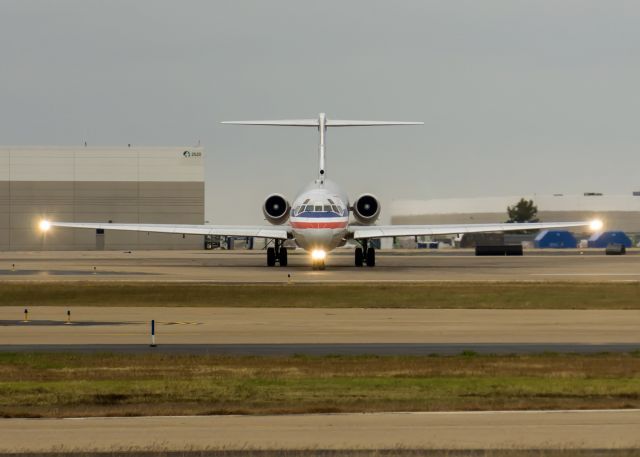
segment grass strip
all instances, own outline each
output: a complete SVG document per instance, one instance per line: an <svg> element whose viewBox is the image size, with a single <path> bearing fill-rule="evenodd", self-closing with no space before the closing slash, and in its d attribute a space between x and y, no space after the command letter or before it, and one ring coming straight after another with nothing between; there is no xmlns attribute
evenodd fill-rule
<svg viewBox="0 0 640 457"><path fill-rule="evenodd" d="M245 284L89 282L57 282L53 283L8 282L0 284L0 306L150 306L247 307L351 308L356 307L379 308L554 309L640 309L640 283L586 283L548 282L446 283L322 284Z"/></svg>
<svg viewBox="0 0 640 457"><path fill-rule="evenodd" d="M478 410L640 408L640 353L583 355L552 354L499 356L464 355L443 357L415 356L237 357L225 356L164 355L0 353L0 417L51 417L124 415L243 414L339 412Z"/></svg>

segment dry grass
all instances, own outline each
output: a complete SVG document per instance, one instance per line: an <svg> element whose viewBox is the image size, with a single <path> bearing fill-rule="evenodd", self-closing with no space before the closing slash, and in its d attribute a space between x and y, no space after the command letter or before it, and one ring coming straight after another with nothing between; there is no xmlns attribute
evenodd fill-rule
<svg viewBox="0 0 640 457"><path fill-rule="evenodd" d="M533 309L640 309L640 283L572 283L560 282L450 283L318 284L219 284L197 283L145 283L101 282L51 283L12 282L0 284L0 306L47 306L145 306L262 307L312 307L335 308L361 307L376 308L460 308Z"/></svg>
<svg viewBox="0 0 640 457"><path fill-rule="evenodd" d="M57 354L30 354L0 354L0 415L7 417L51 417L109 415L218 414L241 413L247 414L419 410L427 411L450 410L602 408L640 408L640 354L497 356L410 357L344 356L312 357L249 357L177 355Z"/></svg>

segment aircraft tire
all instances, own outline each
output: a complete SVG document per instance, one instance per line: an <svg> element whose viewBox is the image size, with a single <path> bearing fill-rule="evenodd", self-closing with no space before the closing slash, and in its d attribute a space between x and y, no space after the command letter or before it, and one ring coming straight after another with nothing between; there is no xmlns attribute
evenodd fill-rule
<svg viewBox="0 0 640 457"><path fill-rule="evenodd" d="M279 261L280 266L285 268L288 264L288 255L287 248L282 247L280 250Z"/></svg>
<svg viewBox="0 0 640 457"><path fill-rule="evenodd" d="M358 267L362 267L364 262L364 257L362 248L358 247L355 250L355 266Z"/></svg>
<svg viewBox="0 0 640 457"><path fill-rule="evenodd" d="M369 248L368 250L367 248L366 259L366 263L368 267L374 267L375 265L375 249L373 248Z"/></svg>
<svg viewBox="0 0 640 457"><path fill-rule="evenodd" d="M276 258L275 249L276 248L270 247L268 248L267 249L267 266L271 267L275 266L276 262Z"/></svg>

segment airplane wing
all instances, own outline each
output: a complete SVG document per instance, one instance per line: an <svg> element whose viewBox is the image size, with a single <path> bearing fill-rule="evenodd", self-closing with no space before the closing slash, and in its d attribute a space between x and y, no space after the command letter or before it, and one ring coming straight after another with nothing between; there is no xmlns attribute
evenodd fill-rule
<svg viewBox="0 0 640 457"><path fill-rule="evenodd" d="M503 223L436 225L389 225L367 226L350 226L349 229L355 239L412 236L435 235L493 232L547 229L581 227L587 227L593 230L599 230L603 224L599 221L587 221L585 222L562 222L540 223Z"/></svg>
<svg viewBox="0 0 640 457"><path fill-rule="evenodd" d="M76 223L64 222L42 221L40 227L45 230L49 227L57 227L80 228L113 230L164 233L203 235L230 236L246 237L269 238L286 240L288 238L289 226L245 226L215 225L192 225L170 224L146 224L124 223Z"/></svg>

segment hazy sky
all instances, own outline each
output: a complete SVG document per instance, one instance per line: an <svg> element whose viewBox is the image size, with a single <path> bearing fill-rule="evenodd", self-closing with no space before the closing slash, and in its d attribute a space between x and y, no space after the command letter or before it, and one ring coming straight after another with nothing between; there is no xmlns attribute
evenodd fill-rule
<svg viewBox="0 0 640 457"><path fill-rule="evenodd" d="M317 173L317 133L311 129L221 126L221 120L315 117L320 110L332 118L425 121L425 126L330 130L327 139L327 175L353 195L370 190L387 203L394 199L596 191L626 193L639 189L638 158L640 135L640 1L532 1L301 1L106 1L0 0L0 145L98 145L190 145L201 140L207 151L207 205L211 220L220 223L258 223L261 203L270 191L291 196Z"/></svg>

